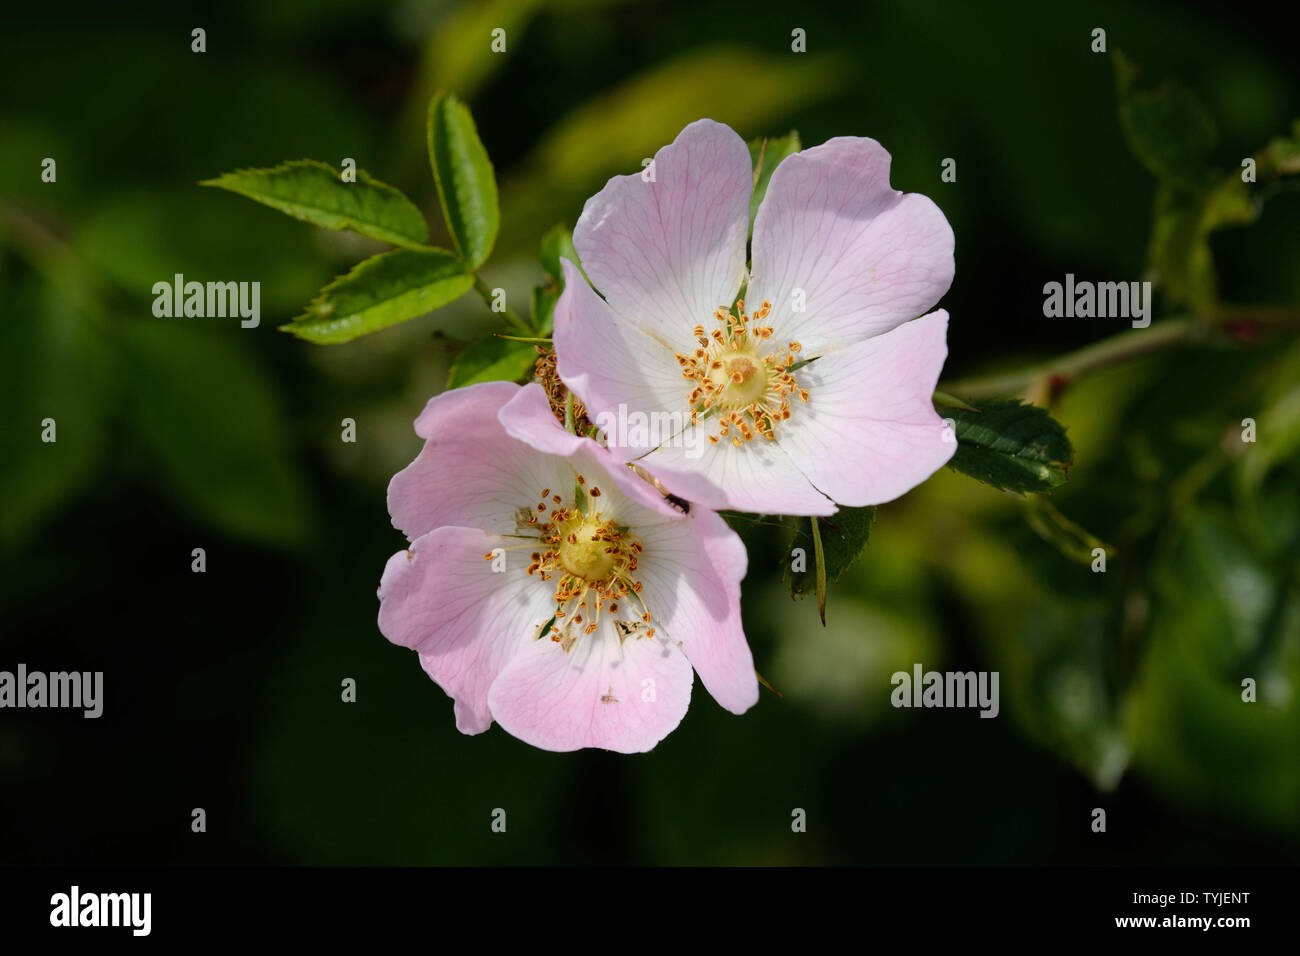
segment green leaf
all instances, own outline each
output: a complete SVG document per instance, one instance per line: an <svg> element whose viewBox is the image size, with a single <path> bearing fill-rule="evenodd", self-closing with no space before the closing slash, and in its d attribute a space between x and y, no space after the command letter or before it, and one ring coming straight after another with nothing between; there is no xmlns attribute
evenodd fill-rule
<svg viewBox="0 0 1300 956"><path fill-rule="evenodd" d="M1275 138L1268 144L1260 158L1259 167L1261 176L1280 175L1288 175L1300 173L1300 118L1293 121L1290 135Z"/></svg>
<svg viewBox="0 0 1300 956"><path fill-rule="evenodd" d="M1157 190L1148 259L1154 278L1172 302L1184 303L1200 310L1207 310L1217 299L1217 281L1209 239L1210 233L1223 226L1248 224L1254 220L1258 211L1247 186L1237 173L1231 173L1213 188L1195 195L1166 185Z"/></svg>
<svg viewBox="0 0 1300 956"><path fill-rule="evenodd" d="M544 8L543 0L479 0L479 2L458 5L439 15L437 29L430 30L421 64L431 84L423 90L450 90L467 98L505 63L532 19ZM483 55L494 29L501 29L509 42L501 52Z"/></svg>
<svg viewBox="0 0 1300 956"><path fill-rule="evenodd" d="M450 371L448 388L456 388L480 382L501 380L520 381L531 375L538 356L533 345L500 338L494 335L490 335L469 345L456 359Z"/></svg>
<svg viewBox="0 0 1300 956"><path fill-rule="evenodd" d="M533 158L538 176L546 183L594 180L612 171L641 171L641 162L671 140L687 124L700 118L700 92L707 89L713 118L736 129L763 128L790 114L847 86L849 62L837 54L788 55L729 45L698 47L672 59L656 63L590 99L558 122L544 137Z"/></svg>
<svg viewBox="0 0 1300 956"><path fill-rule="evenodd" d="M554 282L534 288L531 298L531 313L534 327L542 336L549 336L553 331L554 309L562 289L557 287Z"/></svg>
<svg viewBox="0 0 1300 956"><path fill-rule="evenodd" d="M760 205L765 195L772 175L778 165L785 159L801 149L801 143L797 131L793 131L783 137L753 139L748 143L754 170L755 181L750 206L750 234L752 234L754 220Z"/></svg>
<svg viewBox="0 0 1300 956"><path fill-rule="evenodd" d="M450 233L458 251L470 270L476 269L486 260L494 245L499 227L498 193L492 166L477 133L473 119L467 107L452 95L437 95L430 103L427 128L428 149L442 210Z"/></svg>
<svg viewBox="0 0 1300 956"><path fill-rule="evenodd" d="M948 465L955 470L1001 489L1019 492L1045 492L1064 483L1073 452L1063 427L1042 408L1012 400L983 402L978 412L952 407L946 409L946 417L953 420L958 447Z"/></svg>
<svg viewBox="0 0 1300 956"><path fill-rule="evenodd" d="M300 159L273 168L239 170L200 183L240 194L302 220L330 229L346 229L387 242L405 246L424 246L429 240L427 225L419 209L398 190L372 178L362 170L357 170L357 181L343 183L339 170L318 161Z"/></svg>
<svg viewBox="0 0 1300 956"><path fill-rule="evenodd" d="M237 344L243 334L236 329L217 330L167 321L132 321L120 332L127 359L131 434L156 461L164 489L217 532L271 544L292 546L304 540L311 524L305 486L288 453L292 447L270 380Z"/></svg>
<svg viewBox="0 0 1300 956"><path fill-rule="evenodd" d="M324 344L340 343L424 314L454 301L471 287L473 281L458 258L444 250L411 250L403 249L380 254L364 261L325 287L300 317L280 328L306 340Z"/></svg>
<svg viewBox="0 0 1300 956"><path fill-rule="evenodd" d="M561 258L568 259L581 270L581 265L576 250L573 245L571 233L564 224L557 224L543 235L540 252L541 264L548 277L548 282L534 289L531 303L534 328L544 335L549 335L553 328L553 315L554 307L564 288L564 278L560 263Z"/></svg>
<svg viewBox="0 0 1300 956"><path fill-rule="evenodd" d="M1248 443L1243 441L1233 463L1233 485L1239 502L1248 509L1247 517L1270 532L1277 526L1277 515L1270 516L1260 499L1260 493L1270 474L1300 461L1300 383L1300 350L1293 348L1273 373L1282 387L1275 386L1263 398L1265 404L1253 416L1257 431L1256 440ZM1285 486L1285 475L1278 475Z"/></svg>
<svg viewBox="0 0 1300 956"><path fill-rule="evenodd" d="M1206 195L1201 225L1206 233L1227 226L1248 224L1256 218L1258 210L1247 184L1242 181L1237 170L1219 181Z"/></svg>
<svg viewBox="0 0 1300 956"><path fill-rule="evenodd" d="M573 244L571 231L562 222L554 226L543 235L541 242L541 265L548 275L563 288L563 274L559 260L564 257L581 268L579 257Z"/></svg>
<svg viewBox="0 0 1300 956"><path fill-rule="evenodd" d="M1133 154L1158 180L1148 260L1152 273L1171 303L1184 304L1202 312L1210 310L1217 300L1217 281L1208 235L1219 227L1253 223L1264 197L1242 181L1240 168L1225 175L1209 162L1217 138L1213 122L1193 93L1169 82L1153 90L1134 89L1136 70L1118 50L1114 56L1120 122ZM1300 170L1300 141L1279 138L1259 153L1258 174L1262 180Z"/></svg>
<svg viewBox="0 0 1300 956"><path fill-rule="evenodd" d="M1181 303L1203 308L1217 297L1217 281L1206 230L1202 228L1203 199L1163 187L1157 193L1147 256L1153 279L1172 303Z"/></svg>
<svg viewBox="0 0 1300 956"><path fill-rule="evenodd" d="M1094 599L1087 601L1062 599L1061 595L1035 588L1022 596L1023 606L1013 609L995 604L996 611L981 611L983 632L1000 635L997 668L1002 675L1004 708L1013 711L1032 736L1085 772L1099 791L1110 792L1119 784L1132 758L1132 736L1123 723L1130 694L1112 672L1120 631L1105 601ZM1019 574L1032 575L1032 569L1023 565L1010 565L1003 575Z"/></svg>
<svg viewBox="0 0 1300 956"><path fill-rule="evenodd" d="M1295 636L1300 633L1300 532L1293 513L1269 515L1290 547L1286 554L1260 552L1243 533L1236 513L1218 504L1188 507L1163 534L1161 547L1150 557L1150 626L1135 704L1127 714L1136 739L1136 764L1161 791L1219 806L1225 813L1248 814L1255 821L1292 832L1300 825L1300 780L1294 755L1300 751L1300 697L1293 692L1300 680L1300 655L1295 654ZM1258 702L1243 705L1243 678L1256 680Z"/></svg>
<svg viewBox="0 0 1300 956"><path fill-rule="evenodd" d="M842 508L831 516L817 519L797 518L786 551L787 557L795 548L801 548L807 558L816 558L817 546L812 534L811 521L817 520L824 562L822 568L827 582L835 582L859 558L869 541L876 510L874 506L862 508ZM818 568L815 560L810 562L812 566L801 572L790 571L787 559L784 577L790 587L792 598L817 591Z"/></svg>
<svg viewBox="0 0 1300 956"><path fill-rule="evenodd" d="M542 137L506 188L512 226L540 232L561 216L568 215L613 174L641 173L643 161L672 140L685 126L701 117L700 91L708 90L709 116L738 130L769 130L784 119L845 88L852 80L851 62L837 53L797 55L731 45L698 47L670 60L657 62L598 93L558 120Z"/></svg>
<svg viewBox="0 0 1300 956"><path fill-rule="evenodd" d="M818 517L812 516L809 526L814 546L815 565L816 569L815 580L819 614L823 627L826 623L825 614L827 598L827 586L826 559L822 539L820 534Z"/></svg>
<svg viewBox="0 0 1300 956"><path fill-rule="evenodd" d="M1215 176L1208 160L1217 139L1213 122L1196 97L1185 88L1168 82L1153 90L1136 90L1132 84L1137 72L1119 50L1114 55L1121 127L1135 156L1160 181L1193 191L1207 188Z"/></svg>

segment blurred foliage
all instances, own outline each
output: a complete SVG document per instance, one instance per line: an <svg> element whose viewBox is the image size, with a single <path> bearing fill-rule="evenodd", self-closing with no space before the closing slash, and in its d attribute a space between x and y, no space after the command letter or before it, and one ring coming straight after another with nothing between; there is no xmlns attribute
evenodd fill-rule
<svg viewBox="0 0 1300 956"><path fill-rule="evenodd" d="M112 696L97 726L30 715L0 721L0 804L7 812L6 861L813 863L1297 861L1300 853L1300 350L1276 319L1300 308L1295 57L1281 32L1207 5L1102 4L1094 8L890 3L826 10L705 2L267 3L239 0L192 15L155 2L124 10L84 4L57 20L37 9L12 10L0 44L9 96L1 110L0 284L10 315L0 326L0 539L4 659L39 667L102 667ZM1116 333L1119 325L1042 319L1040 289L1065 274L1157 280L1161 323L1179 309L1214 322L1182 345L1026 391L1066 427L1074 453L1069 481L1044 500L1003 493L947 470L877 514L861 558L831 582L826 626L787 590L789 528L763 518L738 524L751 552L744 613L758 668L778 690L742 719L722 713L700 687L684 725L647 758L541 754L499 732L459 736L445 695L376 631L373 591L387 555L402 545L384 510L385 481L419 449L409 423L477 341L525 369L532 346L485 337L501 325L476 297L330 350L274 332L326 283L386 247L368 237L322 230L195 184L217 173L311 155L335 168L347 157L413 199L438 246L453 247L425 156L424 109L439 89L469 103L501 188L501 224L483 278L546 330L568 233L584 202L611 174L633 171L691 120L710 115L771 150L791 128L810 146L835 135L871 135L892 151L894 186L931 195L952 222L958 242L947 375L1020 368ZM889 674L914 664L1002 673L1001 716L888 708ZM152 317L152 283L186 279L261 281L263 323ZM209 840L186 840L189 807L209 808ZM1092 806L1112 807L1113 832L1100 840L1086 826ZM493 807L509 809L509 838L496 840L487 827ZM193 19L208 29L208 53L188 51ZM1080 559L1095 541L1108 551L1104 574ZM209 574L189 574L190 550L208 549ZM1088 51L1097 24L1109 30L1111 54ZM809 53L790 54L791 26L807 29ZM489 55L487 29L507 30L506 52ZM358 680L358 703L338 703L342 678ZM58 184L40 182L42 158L58 159ZM808 810L809 833L789 832L794 807ZM338 441L343 417L357 422L357 444ZM957 158L957 182L940 182L942 158ZM44 418L58 420L58 442L39 442ZM1242 158L1257 159L1257 183L1241 183Z"/></svg>
<svg viewBox="0 0 1300 956"><path fill-rule="evenodd" d="M1135 68L1119 50L1114 54L1120 121L1134 154L1158 182L1149 255L1151 272L1171 301L1204 310L1215 302L1218 293L1208 235L1218 227L1251 223L1259 208L1240 168L1227 175L1216 171L1209 160L1217 139L1216 127L1195 95L1182 86L1168 81L1155 90L1134 90ZM1263 171L1266 180L1282 170L1266 156Z"/></svg>

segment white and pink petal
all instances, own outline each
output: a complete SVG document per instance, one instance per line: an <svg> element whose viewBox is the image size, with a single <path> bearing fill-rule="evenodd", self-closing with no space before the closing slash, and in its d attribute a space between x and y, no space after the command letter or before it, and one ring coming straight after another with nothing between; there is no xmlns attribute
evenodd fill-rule
<svg viewBox="0 0 1300 956"><path fill-rule="evenodd" d="M436 528L449 525L473 527L500 533L512 533L516 530L518 508L528 506L543 488L555 486L566 473L562 463L511 437L497 420L500 408L521 391L520 386L507 382L486 382L441 393L429 401L415 423L415 431L427 441L415 460L391 479L388 490L388 508L394 525L412 541Z"/></svg>
<svg viewBox="0 0 1300 956"><path fill-rule="evenodd" d="M661 635L620 637L608 621L595 633L580 637L569 650L548 638L532 642L514 657L492 685L487 699L494 718L510 733L529 744L549 751L565 752L585 748L597 748L624 753L648 752L679 724L688 709L693 676L691 665L683 653Z"/></svg>
<svg viewBox="0 0 1300 956"><path fill-rule="evenodd" d="M771 514L808 515L830 515L836 510L835 504L813 486L781 444L779 431L785 423L778 425L778 440L755 439L737 446L725 438L715 444L708 442L708 435L717 435L717 425L706 420L683 433L681 440L665 444L639 461L673 493L708 508Z"/></svg>
<svg viewBox="0 0 1300 956"><path fill-rule="evenodd" d="M390 642L416 650L426 672L455 702L456 728L467 734L482 733L493 723L488 701L489 688L512 659L535 638L554 612L550 594L536 577L525 574L529 552L517 539L459 527L442 527L418 538L409 548L390 557L379 587L379 630ZM495 561L484 558L499 548L503 549Z"/></svg>
<svg viewBox="0 0 1300 956"><path fill-rule="evenodd" d="M799 340L807 357L887 331L931 308L949 288L954 274L954 234L941 210L928 197L893 190L889 181L890 154L877 142L867 138L839 137L786 158L774 172L755 220L752 250L752 276L745 299L752 308L770 300L773 309L767 321L780 341Z"/></svg>
<svg viewBox="0 0 1300 956"><path fill-rule="evenodd" d="M743 279L753 179L750 154L745 142L728 126L704 118L685 127L672 143L660 149L646 171L612 178L600 192L588 200L575 227L573 241L588 277L617 313L670 346L670 352L690 344L692 327L707 320L715 309L730 305Z"/></svg>
<svg viewBox="0 0 1300 956"><path fill-rule="evenodd" d="M687 410L692 383L684 379L672 349L615 312L586 284L577 268L562 258L566 287L555 309L554 339L560 380L586 405L589 420L601 427L611 450L625 459L646 453L650 447L637 447L635 430L617 426L635 416ZM689 337L690 325L683 327L683 333Z"/></svg>
<svg viewBox="0 0 1300 956"><path fill-rule="evenodd" d="M747 552L739 536L713 511L695 507L684 520L664 522L639 529L646 548L638 571L646 605L652 609L654 627L683 651L708 691L721 706L735 714L742 714L756 703L759 695L756 671L744 633L740 609L740 583L747 571Z"/></svg>
<svg viewBox="0 0 1300 956"><path fill-rule="evenodd" d="M798 405L792 418L779 424L779 442L811 483L842 505L858 507L892 501L925 480L953 456L957 441L933 407L933 393L946 356L947 312L939 310L886 333L822 356L799 371L800 380L810 393L809 403Z"/></svg>
<svg viewBox="0 0 1300 956"><path fill-rule="evenodd" d="M512 437L534 449L568 463L571 477L582 473L589 489L594 484L602 489L601 513L608 518L617 518L621 524L636 526L646 522L678 517L679 513L661 494L593 439L573 435L559 424L540 385L533 383L523 388L500 410L499 419L503 427ZM565 485L566 494L572 486Z"/></svg>

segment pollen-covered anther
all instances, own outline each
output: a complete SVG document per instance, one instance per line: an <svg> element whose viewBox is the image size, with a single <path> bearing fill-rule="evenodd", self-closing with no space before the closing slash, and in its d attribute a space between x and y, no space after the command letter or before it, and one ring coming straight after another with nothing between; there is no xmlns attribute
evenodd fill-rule
<svg viewBox="0 0 1300 956"><path fill-rule="evenodd" d="M533 524L543 543L545 550L533 552L527 574L538 574L543 581L556 577L554 594L556 626L552 638L568 652L577 640L576 630L583 636L594 634L598 630L602 613L611 617L616 625L628 623L618 618L621 605L637 626L652 619L640 595L643 586L634 577L644 546L639 537L596 511L596 500L602 497L600 490L578 474L576 481L588 497L587 509L558 507L551 512L551 521Z"/></svg>
<svg viewBox="0 0 1300 956"><path fill-rule="evenodd" d="M765 352L760 345L774 335L774 328L759 324L771 313L772 303L765 300L752 315L746 313L744 300L738 300L733 310L718 308L713 315L719 326L706 335L702 324L691 331L701 347L689 354L677 353L676 357L684 377L697 383L688 396L692 423L697 425L708 412L719 411L719 430L708 438L715 445L725 438L738 447L760 435L768 440L776 440L775 423L791 418L789 395L807 403L810 392L801 386L789 369L798 361L795 356L803 349L799 342L791 341L774 352Z"/></svg>

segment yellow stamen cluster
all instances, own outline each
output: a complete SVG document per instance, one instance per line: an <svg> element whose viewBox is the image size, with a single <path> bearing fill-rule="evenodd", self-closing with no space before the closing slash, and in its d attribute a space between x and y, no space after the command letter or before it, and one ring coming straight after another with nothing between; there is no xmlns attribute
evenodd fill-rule
<svg viewBox="0 0 1300 956"><path fill-rule="evenodd" d="M701 324L692 331L699 345L692 354L676 353L684 377L697 383L688 398L693 425L709 411L718 411L719 432L708 439L715 444L728 437L734 446L739 446L760 434L768 440L775 440L774 424L791 417L791 399L797 397L802 403L809 400L808 389L800 387L790 369L802 347L796 340L760 356L760 347L774 335L773 327L760 324L771 312L772 304L765 300L752 316L746 314L744 300L738 300L734 312L719 307L713 315L720 326L707 335Z"/></svg>
<svg viewBox="0 0 1300 956"><path fill-rule="evenodd" d="M536 532L543 549L532 553L527 575L538 575L543 582L555 579L555 622L549 636L569 652L580 634L589 636L599 628L602 613L611 616L621 641L634 633L653 638L656 629L647 626L653 620L641 597L643 586L634 576L644 547L640 537L604 518L596 508L602 492L594 485L588 487L583 475L576 477L587 503L586 511L564 505L562 496L544 488L535 505L528 509L528 517L523 523Z"/></svg>

